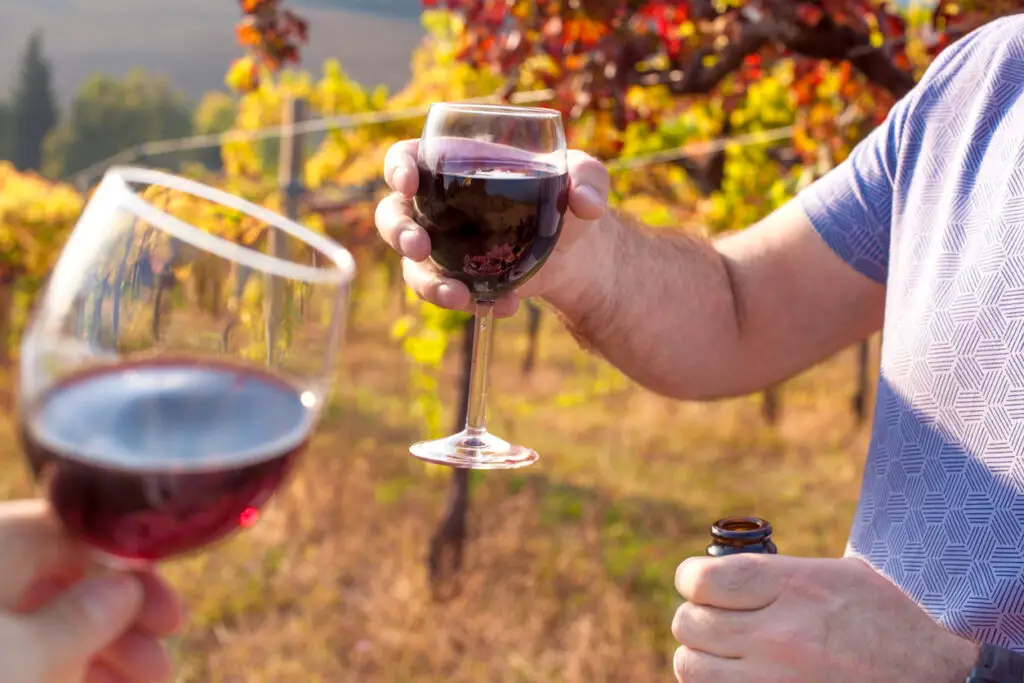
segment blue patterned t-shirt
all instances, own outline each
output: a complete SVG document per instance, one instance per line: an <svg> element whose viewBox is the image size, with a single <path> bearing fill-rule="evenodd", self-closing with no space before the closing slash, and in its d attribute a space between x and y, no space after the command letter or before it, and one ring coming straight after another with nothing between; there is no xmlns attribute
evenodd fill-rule
<svg viewBox="0 0 1024 683"><path fill-rule="evenodd" d="M1024 97L1024 17L1008 17L989 23L944 50L915 89L894 107L886 121L854 150L849 159L801 193L799 200L824 241L854 269L886 286L882 359L873 430L859 504L847 549L890 578L934 617L957 634L1024 652Z"/></svg>

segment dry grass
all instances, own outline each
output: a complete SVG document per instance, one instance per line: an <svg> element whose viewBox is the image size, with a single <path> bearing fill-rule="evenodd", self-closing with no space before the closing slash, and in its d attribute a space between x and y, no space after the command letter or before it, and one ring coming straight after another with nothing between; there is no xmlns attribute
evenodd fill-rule
<svg viewBox="0 0 1024 683"><path fill-rule="evenodd" d="M448 602L432 602L423 564L427 541L442 508L446 481L406 456L405 446L419 434L408 413L404 360L388 336L382 301L361 306L337 403L288 489L269 506L258 526L207 553L167 567L189 604L190 624L175 644L180 661L179 683L452 682L532 683L671 680L669 623L675 604L671 581L677 562L704 549L707 523L728 513L764 515L773 521L781 551L798 555L841 554L855 501L867 438L854 424L849 408L855 365L852 353L844 354L785 385L783 422L775 429L763 426L758 397L710 404L680 404L631 387L573 405L568 396L593 386L596 363L579 353L554 320L545 318L539 368L529 381L519 378L518 359L524 340L522 319L499 325L492 398L493 430L527 442L542 453L542 463L518 473L493 473L475 479L469 543L460 593ZM0 452L0 495L22 495L28 490L8 423L6 453Z"/></svg>

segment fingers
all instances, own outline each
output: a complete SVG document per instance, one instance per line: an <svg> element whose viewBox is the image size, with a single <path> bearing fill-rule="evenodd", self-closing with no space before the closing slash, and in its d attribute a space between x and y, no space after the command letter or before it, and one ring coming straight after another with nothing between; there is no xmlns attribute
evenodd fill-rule
<svg viewBox="0 0 1024 683"><path fill-rule="evenodd" d="M567 161L571 182L571 190L569 200L569 208L576 217L586 221L596 220L602 216L607 207L608 194L610 189L610 178L606 167L598 160L579 150L570 150L567 154Z"/></svg>
<svg viewBox="0 0 1024 683"><path fill-rule="evenodd" d="M169 680L173 672L173 662L158 638L175 632L180 626L182 618L182 607L173 590L157 573L141 572L136 575L143 592L143 604L131 630L123 634L103 651L98 660L104 667L105 671L101 675L117 674L117 682L134 683L157 683Z"/></svg>
<svg viewBox="0 0 1024 683"><path fill-rule="evenodd" d="M687 602L680 606L675 615L672 624L672 633L680 644L694 650L724 658L741 658L749 641L748 637L761 621L750 616L756 612L725 610Z"/></svg>
<svg viewBox="0 0 1024 683"><path fill-rule="evenodd" d="M138 579L131 574L117 573L86 579L75 585L60 597L36 612L22 618L27 632L48 661L57 666L66 666L70 663L86 661L89 657L111 645L137 619L143 600L143 589Z"/></svg>
<svg viewBox="0 0 1024 683"><path fill-rule="evenodd" d="M421 298L440 307L447 309L469 311L471 306L471 295L465 284L455 280L445 278L434 268L428 264L416 263L406 257L402 259L403 276L408 286Z"/></svg>
<svg viewBox="0 0 1024 683"><path fill-rule="evenodd" d="M419 143L419 139L400 141L390 147L385 158L385 180L392 190L406 197L411 197L416 191L418 187L418 176L416 162L416 157Z"/></svg>
<svg viewBox="0 0 1024 683"><path fill-rule="evenodd" d="M375 223L382 238L401 255L418 262L427 259L431 248L429 236L414 220L410 198L414 195L418 186L418 173L416 169L416 152L419 141L411 140L395 144L389 149L385 162L385 178L394 192L378 204L375 215ZM584 221L598 220L606 212L610 183L608 171L600 161L578 150L570 150L567 155L567 163L571 181L569 207L573 215Z"/></svg>
<svg viewBox="0 0 1024 683"><path fill-rule="evenodd" d="M27 671L55 672L85 669L89 659L97 658L87 671L85 683L155 683L169 679L172 662L156 638L172 633L180 626L183 610L172 589L161 577L151 573L130 574L113 573L83 580L87 557L83 548L66 537L44 501L34 500L0 504L0 548L20 559L0 574L0 610L21 614L2 619L3 647L11 647L19 667Z"/></svg>
<svg viewBox="0 0 1024 683"><path fill-rule="evenodd" d="M791 564L795 558L754 554L742 554L722 558L702 557L689 558L678 567L675 579L676 590L688 601L702 605L734 610L755 610L764 608L776 600L785 587L787 577L791 575Z"/></svg>
<svg viewBox="0 0 1024 683"><path fill-rule="evenodd" d="M453 279L445 278L430 263L416 263L408 259L402 259L403 278L408 286L422 299L445 309L473 312L474 306L471 294L465 284ZM518 309L519 301L515 293L511 292L504 295L495 302L494 315L498 318L508 317L515 314Z"/></svg>
<svg viewBox="0 0 1024 683"><path fill-rule="evenodd" d="M381 238L403 258L402 265L406 283L420 298L445 309L472 311L472 298L466 286L452 279L445 278L428 262L431 251L430 237L425 229L416 223L411 199L418 187L417 155L420 143L417 139L395 143L388 151L385 161L385 179L394 192L379 203L375 212L375 223ZM571 182L569 208L573 216L585 222L598 220L606 211L610 181L607 169L595 158L575 149L566 155ZM512 315L518 310L519 300L514 292L502 297L495 305L494 314L498 318ZM466 145L490 144L466 139Z"/></svg>
<svg viewBox="0 0 1024 683"><path fill-rule="evenodd" d="M173 588L162 577L150 572L141 572L135 575L142 587L144 597L142 606L135 622L135 626L144 631L157 636L164 636L172 634L180 627L183 617L183 608ZM16 611L20 613L33 612L52 601L82 577L78 576L69 578L55 579L47 579L33 584L19 603Z"/></svg>
<svg viewBox="0 0 1024 683"><path fill-rule="evenodd" d="M141 572L136 575L143 589L144 597L143 604L135 625L153 634L162 636L172 634L180 627L183 617L183 608L173 588L157 575L147 572ZM49 603L79 580L82 576L71 576L54 579L50 578L32 584L13 611L20 613L30 613Z"/></svg>
<svg viewBox="0 0 1024 683"><path fill-rule="evenodd" d="M143 598L143 591L137 580L130 574L118 573L88 579L79 583L40 610L30 615L13 615L0 613L0 661L5 662L4 672L16 672L22 676L14 680L29 682L77 679L73 672L85 672L95 656L116 641L136 617ZM106 672L101 668L92 677L101 681Z"/></svg>
<svg viewBox="0 0 1024 683"><path fill-rule="evenodd" d="M140 572L136 576L142 587L144 598L142 607L135 623L136 627L156 636L166 636L175 632L180 628L183 617L183 607L174 590L164 579L155 573L147 572Z"/></svg>
<svg viewBox="0 0 1024 683"><path fill-rule="evenodd" d="M758 680L758 676L754 675L743 665L742 660L732 659L725 659L683 646L676 650L673 660L673 666L677 681L681 683L746 683L750 681Z"/></svg>
<svg viewBox="0 0 1024 683"><path fill-rule="evenodd" d="M85 572L85 567L69 569L60 575L52 575L44 577L31 583L21 596L13 610L18 613L26 613L31 612L48 603L76 582L80 580Z"/></svg>
<svg viewBox="0 0 1024 683"><path fill-rule="evenodd" d="M87 672L83 683L134 683L129 679L125 678L113 668L101 661L98 661L91 664Z"/></svg>
<svg viewBox="0 0 1024 683"><path fill-rule="evenodd" d="M429 236L412 218L412 209L410 200L397 193L389 196L378 204L375 214L375 223L381 237L400 255L417 262L426 260L430 256L431 246Z"/></svg>
<svg viewBox="0 0 1024 683"><path fill-rule="evenodd" d="M173 673L173 663L168 653L155 636L134 628L122 635L112 644L105 649L97 661L102 664L110 671L119 674L119 679L133 683L162 683L169 680Z"/></svg>
<svg viewBox="0 0 1024 683"><path fill-rule="evenodd" d="M17 562L10 563L0 574L0 610L16 610L38 578L45 577L52 586L42 586L37 589L42 593L55 591L81 575L85 565L85 550L66 536L44 500L24 500L0 504L0 546L6 556L19 558Z"/></svg>

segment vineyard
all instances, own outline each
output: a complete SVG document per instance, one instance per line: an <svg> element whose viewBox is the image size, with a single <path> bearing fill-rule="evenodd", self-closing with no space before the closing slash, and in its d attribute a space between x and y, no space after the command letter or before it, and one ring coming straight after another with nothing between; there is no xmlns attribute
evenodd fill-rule
<svg viewBox="0 0 1024 683"><path fill-rule="evenodd" d="M871 0L744 1L636 0L423 0L427 37L412 55L412 79L399 92L361 86L330 60L317 73L301 69L301 46L312 27L277 0L244 0L236 37L247 53L228 68L224 82L237 94L234 128L220 139L221 170L213 171L191 162L177 171L293 216L351 248L358 265L348 348L323 432L290 489L271 505L260 525L210 556L184 561L175 571L181 580L208 587L189 591L193 623L180 642L182 681L401 680L597 681L668 678L673 566L687 555L702 552L706 523L723 514L756 512L774 520L786 553L812 555L841 553L865 447L875 352L869 341L761 395L713 404L679 404L645 393L601 360L581 352L539 301L498 326L492 410L496 431L526 438L542 453L542 464L522 475L478 477L419 464L404 455L405 444L460 428L470 316L420 302L403 288L398 258L376 237L373 209L387 191L381 180L384 156L393 142L418 136L429 102L472 99L537 103L563 112L570 144L606 161L612 174L611 205L660 230L691 230L711 236L743 229L770 213L847 156L949 43L994 16L1018 10L1018 2L949 2L901 13ZM88 197L80 189L0 164L0 366L10 369L30 305ZM261 238L234 223L200 215L187 197L160 196L161 205L236 243L252 246ZM19 477L0 478L0 493L25 492Z"/></svg>

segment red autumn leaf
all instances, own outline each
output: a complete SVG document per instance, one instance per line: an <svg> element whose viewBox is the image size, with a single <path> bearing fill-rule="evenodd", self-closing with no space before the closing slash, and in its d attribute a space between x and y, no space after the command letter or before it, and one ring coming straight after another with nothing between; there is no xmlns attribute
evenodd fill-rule
<svg viewBox="0 0 1024 683"><path fill-rule="evenodd" d="M883 26L887 36L891 38L898 38L904 36L906 26L904 20L899 16L891 14L885 14Z"/></svg>
<svg viewBox="0 0 1024 683"><path fill-rule="evenodd" d="M812 27L816 27L824 16L824 12L820 7L807 3L801 3L797 8L796 12L798 20L804 25Z"/></svg>

